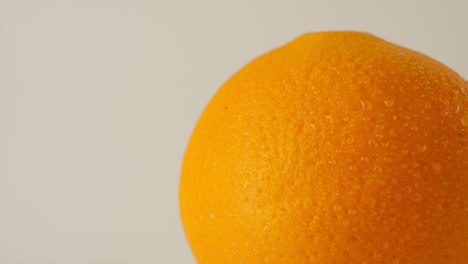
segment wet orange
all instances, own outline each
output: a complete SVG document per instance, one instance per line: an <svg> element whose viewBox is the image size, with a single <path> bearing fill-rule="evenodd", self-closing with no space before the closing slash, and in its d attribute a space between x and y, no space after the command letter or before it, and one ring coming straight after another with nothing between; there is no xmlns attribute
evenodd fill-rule
<svg viewBox="0 0 468 264"><path fill-rule="evenodd" d="M223 85L204 110L192 135L184 158L180 187L180 210L186 236L198 263L230 263L235 264L298 263L321 264L335 263L468 264L468 203L467 82L451 69L424 55L365 33L351 32L324 32L305 35L252 61Z"/></svg>

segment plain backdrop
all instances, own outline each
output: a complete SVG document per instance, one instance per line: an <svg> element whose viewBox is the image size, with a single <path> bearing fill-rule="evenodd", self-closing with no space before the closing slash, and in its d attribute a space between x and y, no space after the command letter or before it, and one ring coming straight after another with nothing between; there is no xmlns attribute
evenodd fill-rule
<svg viewBox="0 0 468 264"><path fill-rule="evenodd" d="M468 78L468 1L374 1L273 1L239 0L235 1L95 0L0 0L0 264L114 264L195 263L184 237L178 209L178 182L183 153L192 129L205 105L223 82L250 60L307 32L338 30L367 31L388 40L430 55Z"/></svg>

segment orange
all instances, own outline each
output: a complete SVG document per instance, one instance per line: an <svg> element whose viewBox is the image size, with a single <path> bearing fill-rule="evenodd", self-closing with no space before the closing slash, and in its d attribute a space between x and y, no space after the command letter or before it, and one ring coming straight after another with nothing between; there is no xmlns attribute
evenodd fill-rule
<svg viewBox="0 0 468 264"><path fill-rule="evenodd" d="M192 135L184 157L180 186L180 210L186 236L198 263L291 264L299 263L320 264L388 263L395 264L468 264L468 215L467 82L451 69L422 54L388 42L369 34L354 32L325 32L305 35L252 61L223 85L204 110Z"/></svg>

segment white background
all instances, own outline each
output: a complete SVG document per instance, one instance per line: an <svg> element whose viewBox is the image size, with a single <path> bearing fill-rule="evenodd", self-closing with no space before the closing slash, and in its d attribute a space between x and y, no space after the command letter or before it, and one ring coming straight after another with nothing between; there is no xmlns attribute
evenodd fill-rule
<svg viewBox="0 0 468 264"><path fill-rule="evenodd" d="M0 0L0 264L114 264L195 263L183 236L178 210L178 183L182 156L191 131L202 109L219 86L232 74L251 59L306 32L334 30L356 30L369 32L388 40L425 53L443 62L468 78L468 1L374 1L266 1L239 0L235 1L93 0L43 0L29 1Z"/></svg>

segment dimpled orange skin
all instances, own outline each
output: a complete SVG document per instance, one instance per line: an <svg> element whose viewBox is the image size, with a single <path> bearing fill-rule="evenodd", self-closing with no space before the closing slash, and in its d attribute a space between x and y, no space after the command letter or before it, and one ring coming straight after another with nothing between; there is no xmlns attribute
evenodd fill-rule
<svg viewBox="0 0 468 264"><path fill-rule="evenodd" d="M183 162L180 189L180 210L186 236L198 263L267 264L273 263L344 264L369 264L380 263L403 264L468 264L468 204L467 93L468 83L449 68L426 56L365 33L351 32L324 32L307 34L252 61L223 85L205 109L191 137Z"/></svg>

